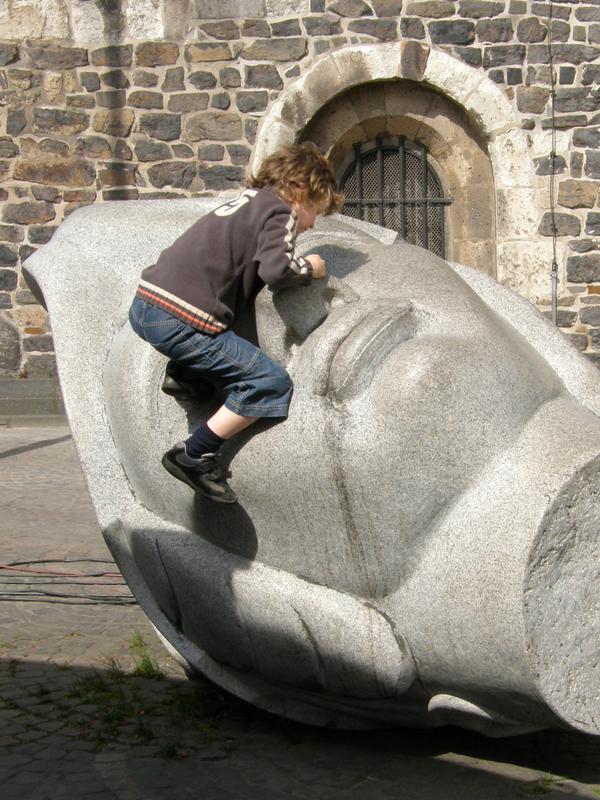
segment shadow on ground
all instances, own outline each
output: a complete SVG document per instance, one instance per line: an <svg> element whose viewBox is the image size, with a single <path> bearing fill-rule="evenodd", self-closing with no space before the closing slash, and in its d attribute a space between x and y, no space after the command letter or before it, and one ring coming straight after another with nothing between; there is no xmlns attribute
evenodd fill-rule
<svg viewBox="0 0 600 800"><path fill-rule="evenodd" d="M59 800L63 797L129 800L204 800L235 798L335 800L382 800L390 798L438 800L504 800L510 798L539 796L568 798L600 797L600 741L575 734L548 732L494 741L450 727L431 732L401 730L366 732L330 731L282 720L227 695L206 680L190 681L162 677L153 658L137 659L137 675L112 661L97 669L9 659L0 660L0 714L1 732L0 780L3 800Z"/></svg>

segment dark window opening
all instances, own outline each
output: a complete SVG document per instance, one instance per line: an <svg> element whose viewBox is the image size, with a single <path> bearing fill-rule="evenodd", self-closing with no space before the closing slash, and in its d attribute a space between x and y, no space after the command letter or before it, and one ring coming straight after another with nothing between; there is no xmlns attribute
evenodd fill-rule
<svg viewBox="0 0 600 800"><path fill-rule="evenodd" d="M441 183L427 159L427 149L422 145L416 145L401 137L385 138L379 137L373 142L355 145L353 154L343 166L340 186L345 195L345 203L340 213L395 230L408 242L425 247L441 257L445 255L444 206L450 204L450 199L444 197Z"/></svg>

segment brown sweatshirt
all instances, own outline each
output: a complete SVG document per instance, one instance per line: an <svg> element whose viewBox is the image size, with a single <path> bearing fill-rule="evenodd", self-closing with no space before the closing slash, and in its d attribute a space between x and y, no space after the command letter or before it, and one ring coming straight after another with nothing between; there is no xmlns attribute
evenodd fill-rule
<svg viewBox="0 0 600 800"><path fill-rule="evenodd" d="M258 292L266 285L274 289L311 283L312 267L309 261L296 255L297 215L269 186L259 189L246 189L240 195L209 213L195 223L169 247L162 252L156 264L143 270L137 293L143 299L168 311L191 326L208 333L220 333L230 327L246 307L253 304Z"/></svg>

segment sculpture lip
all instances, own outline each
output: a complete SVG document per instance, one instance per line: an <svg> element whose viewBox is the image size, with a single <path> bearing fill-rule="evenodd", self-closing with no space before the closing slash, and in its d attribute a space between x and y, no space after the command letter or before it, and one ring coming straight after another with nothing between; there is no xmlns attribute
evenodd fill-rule
<svg viewBox="0 0 600 800"><path fill-rule="evenodd" d="M369 300L365 299L332 310L324 324L318 329L319 333L311 355L316 394L330 395L339 400L346 400L366 389L379 367L388 355L401 343L414 336L417 325L411 304Z"/></svg>

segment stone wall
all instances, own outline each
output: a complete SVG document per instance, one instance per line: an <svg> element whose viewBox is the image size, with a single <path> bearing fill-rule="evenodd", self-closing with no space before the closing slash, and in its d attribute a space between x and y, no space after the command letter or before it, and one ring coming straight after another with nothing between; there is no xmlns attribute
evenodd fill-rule
<svg viewBox="0 0 600 800"><path fill-rule="evenodd" d="M31 0L0 0L0 101L4 110L0 135L0 372L41 377L54 374L52 339L45 315L19 277L20 263L49 240L59 223L78 206L109 200L194 196L240 187L248 170L261 118L320 55L354 44L413 40L444 51L486 75L501 88L527 134L537 179L536 190L540 243L548 242L552 235L549 207L551 132L548 3L529 0L304 0ZM559 324L592 359L600 361L600 95L600 0L553 2L552 38L556 80L556 199L561 278ZM548 310L549 297L540 299L541 308Z"/></svg>

